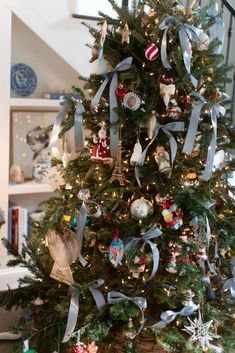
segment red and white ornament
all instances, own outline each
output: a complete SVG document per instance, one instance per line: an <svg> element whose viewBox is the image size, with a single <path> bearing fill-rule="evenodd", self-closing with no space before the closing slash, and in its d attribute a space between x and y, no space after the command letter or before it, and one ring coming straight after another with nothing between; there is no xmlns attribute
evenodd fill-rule
<svg viewBox="0 0 235 353"><path fill-rule="evenodd" d="M153 61L157 59L158 58L160 54L159 49L153 42L152 44L151 44L146 48L145 52L145 56L149 61Z"/></svg>
<svg viewBox="0 0 235 353"><path fill-rule="evenodd" d="M163 200L163 208L162 215L169 228L170 226L170 229L175 230L179 229L182 226L183 222L183 213L181 209L176 205L174 200L173 197L169 196Z"/></svg>

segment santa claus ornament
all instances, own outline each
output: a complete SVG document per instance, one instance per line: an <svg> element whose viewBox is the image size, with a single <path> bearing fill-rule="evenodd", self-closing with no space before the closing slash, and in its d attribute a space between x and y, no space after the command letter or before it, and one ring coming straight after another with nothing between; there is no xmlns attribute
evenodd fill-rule
<svg viewBox="0 0 235 353"><path fill-rule="evenodd" d="M108 137L107 136L106 127L104 122L103 122L98 125L101 127L99 131L98 132L98 136L94 136L93 139L94 144L95 144L93 148L92 153L91 159L95 161L100 162L108 161L110 160L109 153L110 145L110 141Z"/></svg>
<svg viewBox="0 0 235 353"><path fill-rule="evenodd" d="M145 52L145 56L149 61L153 61L155 60L159 57L160 51L159 53L159 48L153 43L151 44L146 48Z"/></svg>
<svg viewBox="0 0 235 353"><path fill-rule="evenodd" d="M163 208L162 215L164 219L164 220L167 224L168 227L173 230L177 230L182 226L183 222L183 213L181 209L177 206L173 198L174 197L169 196L164 199L162 204Z"/></svg>

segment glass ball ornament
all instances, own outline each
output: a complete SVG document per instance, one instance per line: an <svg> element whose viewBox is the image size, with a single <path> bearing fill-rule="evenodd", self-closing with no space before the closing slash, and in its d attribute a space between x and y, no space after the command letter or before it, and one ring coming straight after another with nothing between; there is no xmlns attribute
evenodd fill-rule
<svg viewBox="0 0 235 353"><path fill-rule="evenodd" d="M130 211L132 216L137 219L141 220L149 216L153 211L153 206L151 202L143 197L139 198L141 199L135 199L137 200L133 201L130 207Z"/></svg>

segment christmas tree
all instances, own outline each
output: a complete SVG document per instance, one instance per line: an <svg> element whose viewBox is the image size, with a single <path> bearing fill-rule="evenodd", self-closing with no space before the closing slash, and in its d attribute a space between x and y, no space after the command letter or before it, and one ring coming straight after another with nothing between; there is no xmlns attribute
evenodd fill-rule
<svg viewBox="0 0 235 353"><path fill-rule="evenodd" d="M229 186L234 163L226 149L232 146L229 99L225 92L227 68L224 64L221 49L224 27L217 8L217 4L213 2L205 8L198 6L196 1L191 0L184 6L176 1L142 0L134 2L131 8L117 6L114 0L109 0L119 16L115 20L103 14L99 29L87 26L95 40L91 60L107 66L107 71L101 74L92 74L85 84L84 92L75 88L75 97L64 96L61 109L52 128L50 145L54 156L53 167L45 179L54 187L56 194L44 203L46 210L43 220L35 223L26 248L10 262L10 266L21 265L29 269L33 276L22 279L18 289L1 294L0 303L8 309L15 305L25 308L27 313L20 326L23 336L38 353L67 352L148 352L196 353L209 352L235 353L234 308L235 289L234 226L233 218L234 198ZM59 152L57 144L74 125L76 153L68 152L65 142L63 153ZM22 345L17 346L15 352L22 352ZM85 140L83 135L85 128L88 132Z"/></svg>

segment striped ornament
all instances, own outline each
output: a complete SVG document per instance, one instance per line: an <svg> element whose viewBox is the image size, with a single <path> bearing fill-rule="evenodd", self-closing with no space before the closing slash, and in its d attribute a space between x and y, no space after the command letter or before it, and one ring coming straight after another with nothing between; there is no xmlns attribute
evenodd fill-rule
<svg viewBox="0 0 235 353"><path fill-rule="evenodd" d="M151 44L146 48L145 52L145 56L148 60L152 61L158 58L159 54L159 49L156 45L152 43L153 44Z"/></svg>

